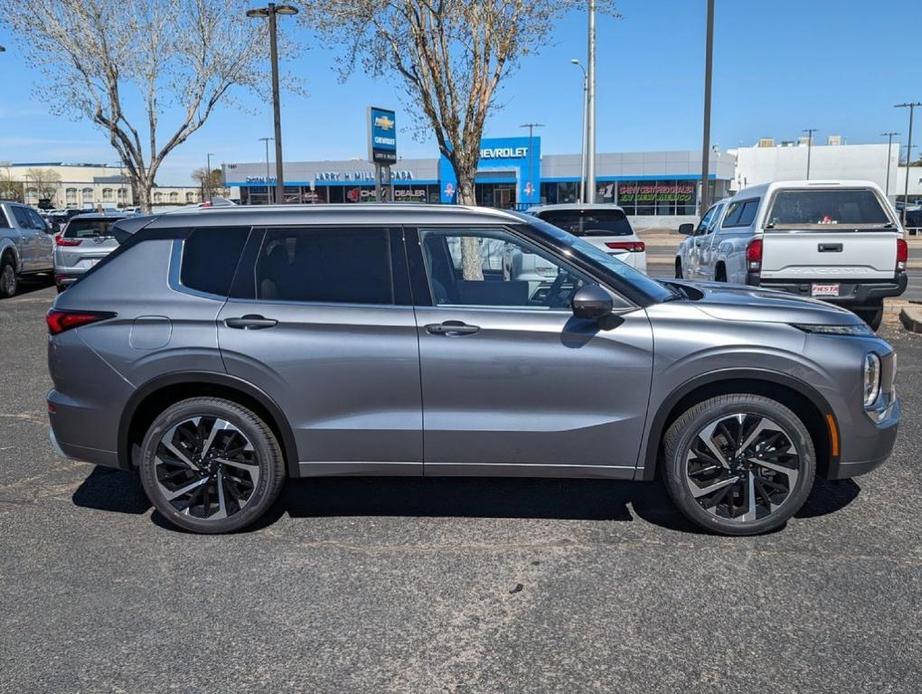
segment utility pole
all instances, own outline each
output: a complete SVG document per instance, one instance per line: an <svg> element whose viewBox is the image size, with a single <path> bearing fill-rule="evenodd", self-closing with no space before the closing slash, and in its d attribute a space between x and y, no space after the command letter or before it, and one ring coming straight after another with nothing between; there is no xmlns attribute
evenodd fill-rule
<svg viewBox="0 0 922 694"><path fill-rule="evenodd" d="M901 133L895 132L886 132L881 134L882 138L884 136L888 137L888 150L887 169L885 189L885 197L889 198L890 173L892 153L892 140L894 136L897 136Z"/></svg>
<svg viewBox="0 0 922 694"><path fill-rule="evenodd" d="M528 128L529 134L528 146L529 168L529 184L535 189L536 184L533 166L534 162L533 153L533 132L535 128L546 127L540 123L527 123L521 125L522 128ZM540 202L540 181L538 181L537 186L539 202Z"/></svg>
<svg viewBox="0 0 922 694"><path fill-rule="evenodd" d="M583 104L580 161L580 184L578 198L578 202L583 203L586 201L586 166L587 162L586 153L586 136L588 109L587 110L588 87L588 76L585 68L579 59L573 58L570 62L580 68L583 74Z"/></svg>
<svg viewBox="0 0 922 694"><path fill-rule="evenodd" d="M276 202L280 204L284 203L284 183L281 128L280 119L280 106L277 35L277 15L288 16L298 14L298 8L288 5L278 5L270 2L266 7L248 10L245 15L252 18L268 18L269 22L270 54L272 73L272 86L276 171Z"/></svg>
<svg viewBox="0 0 922 694"><path fill-rule="evenodd" d="M702 153L701 196L699 215L703 216L710 206L709 173L710 143L711 97L712 85L714 13L715 5L714 0L707 0L706 51L703 130Z"/></svg>
<svg viewBox="0 0 922 694"><path fill-rule="evenodd" d="M266 180L267 204L272 204L272 200L270 184L269 163L269 142L274 139L270 137L259 138L259 140L264 142L266 151L265 159L266 163Z"/></svg>
<svg viewBox="0 0 922 694"><path fill-rule="evenodd" d="M909 178L911 158L913 121L914 115L914 108L918 106L922 106L922 102L911 102L895 105L898 108L909 108L909 126L907 144L907 151L905 177L903 204L901 219L902 226L905 228L906 222L906 213L908 205L908 196Z"/></svg>
<svg viewBox="0 0 922 694"><path fill-rule="evenodd" d="M806 180L810 180L811 155L813 135L817 130L816 128L808 128L801 131L807 134L807 157Z"/></svg>
<svg viewBox="0 0 922 694"><path fill-rule="evenodd" d="M212 186L212 180L211 158L214 154L209 152L206 155L207 164L206 167L206 178L203 182L203 198L202 202L205 202L205 198L211 190Z"/></svg>
<svg viewBox="0 0 922 694"><path fill-rule="evenodd" d="M586 203L595 203L596 193L596 168L595 164L596 142L595 128L596 96L596 4L595 0L589 0L588 19L588 63L586 105L586 145L587 153L586 176Z"/></svg>

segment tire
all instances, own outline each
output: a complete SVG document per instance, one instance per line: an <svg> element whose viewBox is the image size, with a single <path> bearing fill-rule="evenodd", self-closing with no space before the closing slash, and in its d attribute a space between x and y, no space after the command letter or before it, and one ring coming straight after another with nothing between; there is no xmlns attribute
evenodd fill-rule
<svg viewBox="0 0 922 694"><path fill-rule="evenodd" d="M675 279L683 279L683 273L681 260L677 258L675 262Z"/></svg>
<svg viewBox="0 0 922 694"><path fill-rule="evenodd" d="M18 287L18 279L13 261L7 254L0 262L0 298L10 298L16 294Z"/></svg>
<svg viewBox="0 0 922 694"><path fill-rule="evenodd" d="M663 470L667 489L676 506L690 521L707 530L724 535L753 535L768 532L781 526L802 507L809 495L815 477L816 455L810 435L800 418L790 409L770 398L748 394L732 394L714 397L691 407L671 425L664 438L665 457ZM713 492L700 492L713 486Z"/></svg>
<svg viewBox="0 0 922 694"><path fill-rule="evenodd" d="M867 323L872 330L876 331L879 329L882 322L883 314L883 304L867 308L855 309L854 311L861 319Z"/></svg>
<svg viewBox="0 0 922 694"><path fill-rule="evenodd" d="M248 409L228 400L203 397L184 400L169 407L156 417L145 436L141 448L140 476L146 493L154 507L172 524L193 532L211 534L232 532L248 526L259 518L277 499L285 479L284 457L276 437L264 421Z"/></svg>

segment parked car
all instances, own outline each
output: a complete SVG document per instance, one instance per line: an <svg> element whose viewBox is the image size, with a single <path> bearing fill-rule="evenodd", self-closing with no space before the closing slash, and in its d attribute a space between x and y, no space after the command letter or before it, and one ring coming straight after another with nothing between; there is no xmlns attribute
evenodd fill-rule
<svg viewBox="0 0 922 694"><path fill-rule="evenodd" d="M876 183L857 181L785 181L750 187L711 207L696 228L686 223L679 230L692 237L680 244L676 258L676 277L762 286L820 299L849 307L876 330L882 321L883 298L902 295L907 285L906 264L909 252L899 220Z"/></svg>
<svg viewBox="0 0 922 694"><path fill-rule="evenodd" d="M47 316L52 389L48 396L52 440L66 456L137 472L152 503L172 524L200 533L227 532L249 525L270 508L286 477L361 475L583 477L634 480L664 479L672 499L688 518L711 531L744 536L777 528L802 507L816 475L837 480L868 472L887 458L895 441L901 409L894 390L895 352L852 313L828 304L751 287L653 280L593 245L533 216L497 210L447 206L371 204L212 208L125 221L124 242L57 299ZM470 253L488 242L538 257L557 268L552 290L534 297L525 282L471 261ZM471 249L459 268L452 259L452 247Z"/></svg>
<svg viewBox="0 0 922 694"><path fill-rule="evenodd" d="M117 247L118 243L111 233L111 225L127 216L118 212L112 213L89 213L77 215L71 218L62 232L55 237L54 264L55 283L59 291L63 291L79 277Z"/></svg>
<svg viewBox="0 0 922 694"><path fill-rule="evenodd" d="M622 208L611 204L583 204L575 203L537 206L530 209L529 213L591 243L607 253L642 272L646 272L646 245L635 233Z"/></svg>
<svg viewBox="0 0 922 694"><path fill-rule="evenodd" d="M53 272L53 244L50 228L38 213L29 206L14 202L0 201L0 298L7 298L15 295L21 277Z"/></svg>

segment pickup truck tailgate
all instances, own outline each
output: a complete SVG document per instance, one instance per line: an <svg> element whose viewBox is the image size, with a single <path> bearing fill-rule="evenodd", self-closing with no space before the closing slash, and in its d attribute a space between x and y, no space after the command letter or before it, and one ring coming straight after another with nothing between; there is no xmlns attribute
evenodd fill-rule
<svg viewBox="0 0 922 694"><path fill-rule="evenodd" d="M762 277L766 279L836 279L840 280L893 278L895 274L898 233L889 230L845 231L779 231L765 231L763 238Z"/></svg>

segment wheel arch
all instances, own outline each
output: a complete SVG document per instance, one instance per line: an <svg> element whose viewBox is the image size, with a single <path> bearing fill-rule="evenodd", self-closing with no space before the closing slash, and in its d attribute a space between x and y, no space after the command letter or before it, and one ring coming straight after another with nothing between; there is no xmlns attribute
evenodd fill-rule
<svg viewBox="0 0 922 694"><path fill-rule="evenodd" d="M749 393L769 397L792 409L802 420L810 433L817 456L817 476L824 477L838 465L838 422L833 410L825 398L814 388L805 382L783 373L756 369L728 369L702 375L686 382L676 389L661 403L654 416L647 436L642 468L635 479L652 480L657 476L662 458L662 444L665 433L674 420L692 406L709 398L732 393Z"/></svg>
<svg viewBox="0 0 922 694"><path fill-rule="evenodd" d="M121 467L128 469L137 469L136 453L146 431L153 419L169 405L190 397L210 396L225 398L250 409L263 418L279 440L285 460L286 470L289 477L298 477L298 456L296 442L289 423L282 410L272 398L259 388L242 379L219 372L173 372L153 379L137 389L126 405L120 419L118 433L118 457Z"/></svg>
<svg viewBox="0 0 922 694"><path fill-rule="evenodd" d="M2 239L0 242L0 264L6 257L12 257L14 269L18 275L21 270L21 260L17 246L9 239Z"/></svg>

